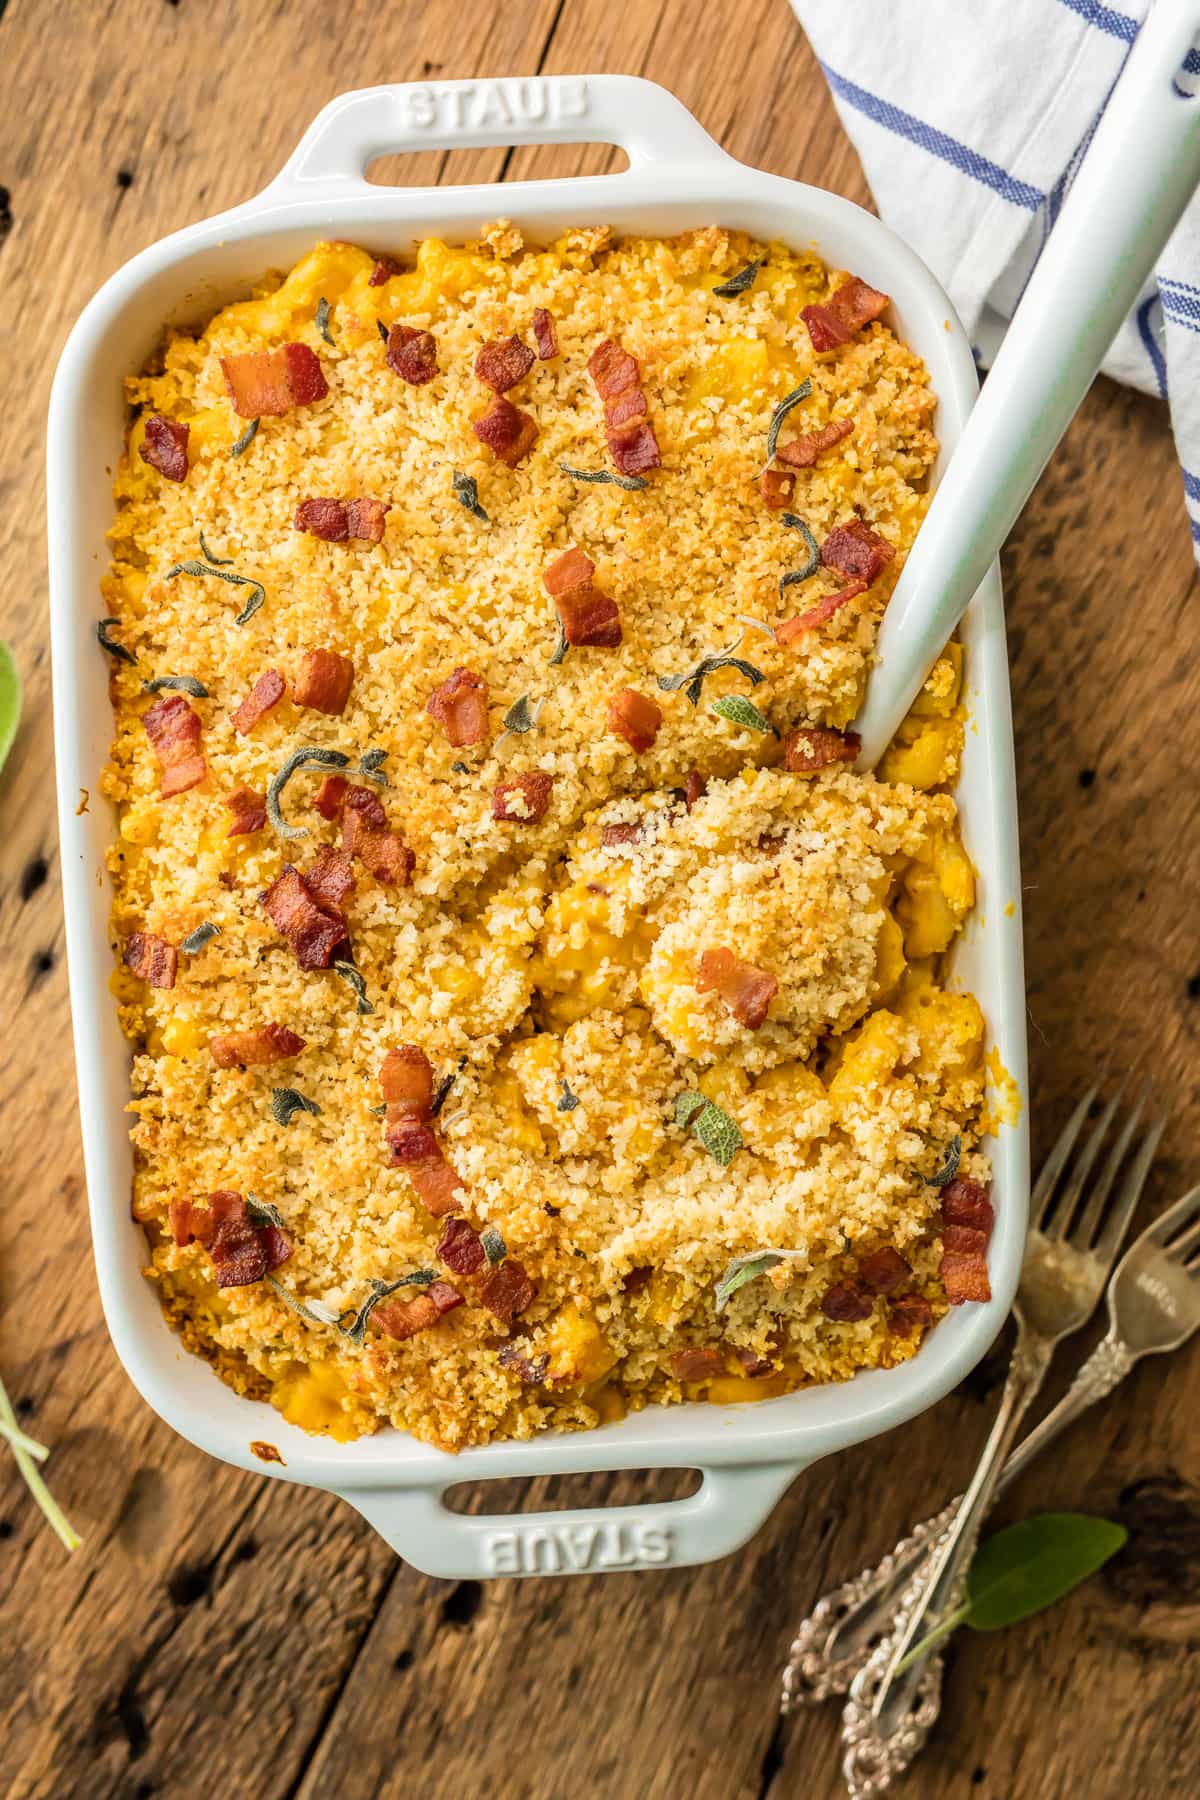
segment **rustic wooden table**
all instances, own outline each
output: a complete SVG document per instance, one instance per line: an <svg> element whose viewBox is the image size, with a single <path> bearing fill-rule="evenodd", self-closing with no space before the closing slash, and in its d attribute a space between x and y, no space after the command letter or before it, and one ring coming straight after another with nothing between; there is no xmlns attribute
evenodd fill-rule
<svg viewBox="0 0 1200 1800"><path fill-rule="evenodd" d="M314 0L14 0L0 23L9 97L0 132L6 375L0 433L3 624L27 683L26 721L0 788L4 835L0 856L0 1116L4 1120L0 1365L28 1428L54 1445L51 1483L86 1542L69 1558L43 1526L7 1459L0 1462L0 1697L5 1769L13 1796L399 1796L412 1790L476 1797L838 1796L836 1711L778 1722L776 1676L795 1622L822 1589L876 1555L959 1485L981 1441L996 1394L996 1358L923 1420L809 1472L750 1546L724 1563L692 1571L508 1584L438 1583L406 1568L346 1505L212 1463L165 1428L136 1396L110 1349L92 1276L75 1108L52 805L41 459L50 375L67 330L87 297L126 257L166 232L244 198L273 174L316 109L339 91L380 80L610 69L648 74L672 88L730 151L749 162L866 200L865 185L786 0L520 0L503 7ZM1159 1204L1199 1176L1194 1060L1200 1016L1197 599L1192 554L1164 407L1100 382L1042 482L1005 557L1022 811L1036 1156L1097 1066L1142 1064L1176 1085L1177 1111L1148 1204ZM1123 1518L1133 1536L1109 1570L1045 1615L991 1639L963 1634L952 1648L944 1718L907 1792L1030 1800L1196 1793L1198 1669L1183 1659L1200 1631L1200 1347L1149 1365L1011 1494L1005 1513L1083 1507ZM605 151L489 151L409 158L405 181L596 171ZM569 1498L616 1499L670 1487L636 1476L573 1480Z"/></svg>

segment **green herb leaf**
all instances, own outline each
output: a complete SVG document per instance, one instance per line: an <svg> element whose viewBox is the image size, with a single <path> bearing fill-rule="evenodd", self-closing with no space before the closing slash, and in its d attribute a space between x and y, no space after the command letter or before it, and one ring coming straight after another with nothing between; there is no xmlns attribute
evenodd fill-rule
<svg viewBox="0 0 1200 1800"><path fill-rule="evenodd" d="M271 1097L271 1110L276 1123L287 1127L297 1112L304 1112L315 1116L321 1113L320 1106L295 1088L287 1087L272 1088Z"/></svg>
<svg viewBox="0 0 1200 1800"><path fill-rule="evenodd" d="M579 1098L571 1089L566 1079L561 1080L561 1095L557 1103L557 1111L566 1113L575 1110L580 1104Z"/></svg>
<svg viewBox="0 0 1200 1800"><path fill-rule="evenodd" d="M324 1302L317 1300L306 1302L301 1300L272 1274L268 1273L265 1278L266 1282L293 1312L310 1322L330 1327L337 1327L339 1315Z"/></svg>
<svg viewBox="0 0 1200 1800"><path fill-rule="evenodd" d="M677 1097L675 1104L675 1121L683 1130L690 1130L722 1167L728 1167L737 1151L743 1146L743 1138L737 1123L725 1112L703 1096L693 1091L688 1091Z"/></svg>
<svg viewBox="0 0 1200 1800"><path fill-rule="evenodd" d="M470 774L469 766L464 762L460 761L455 761L451 766L452 772L463 774Z"/></svg>
<svg viewBox="0 0 1200 1800"><path fill-rule="evenodd" d="M270 1225L279 1230L286 1230L286 1222L281 1212L273 1204L262 1201L252 1194L246 1193L246 1210L251 1223L259 1227Z"/></svg>
<svg viewBox="0 0 1200 1800"><path fill-rule="evenodd" d="M216 557L207 547L203 532L201 531L197 534L202 558L214 566L219 567L231 566L234 559Z"/></svg>
<svg viewBox="0 0 1200 1800"><path fill-rule="evenodd" d="M243 432L230 447L229 454L230 458L236 458L241 456L249 446L257 434L260 426L260 419L256 417L249 421Z"/></svg>
<svg viewBox="0 0 1200 1800"><path fill-rule="evenodd" d="M390 752L375 747L365 752L360 756L357 773L365 778L385 787L390 785L387 776L382 770L382 765Z"/></svg>
<svg viewBox="0 0 1200 1800"><path fill-rule="evenodd" d="M760 710L745 696L732 695L722 697L710 704L710 711L717 716L725 719L740 728L764 734L770 733L775 734L775 728Z"/></svg>
<svg viewBox="0 0 1200 1800"><path fill-rule="evenodd" d="M244 625L260 609L265 600L265 589L262 583L254 579L198 561L189 560L174 565L166 571L165 579L172 579L184 573L196 577L214 577L230 584L252 588L252 592L243 610L235 616L235 624Z"/></svg>
<svg viewBox="0 0 1200 1800"><path fill-rule="evenodd" d="M558 463L559 469L571 479L582 483L604 485L614 485L627 491L640 491L648 485L646 478L641 476L627 476L607 470L587 471L575 468L564 463Z"/></svg>
<svg viewBox="0 0 1200 1800"><path fill-rule="evenodd" d="M781 595L787 587L805 581L817 572L820 567L820 548L806 522L798 515L785 511L780 516L783 523L801 532L808 552L808 560L802 568L787 573L780 578L779 589Z"/></svg>
<svg viewBox="0 0 1200 1800"><path fill-rule="evenodd" d="M341 751L310 746L302 746L291 753L267 787L266 808L271 824L279 835L288 838L295 838L307 835L306 829L289 825L283 817L280 805L281 797L287 784L295 773L302 769L313 768L347 768L351 759Z"/></svg>
<svg viewBox="0 0 1200 1800"><path fill-rule="evenodd" d="M506 1246L502 1234L495 1226L489 1225L480 1233L480 1242L489 1265L494 1266L503 1260L506 1254Z"/></svg>
<svg viewBox="0 0 1200 1800"><path fill-rule="evenodd" d="M149 693L156 693L166 690L181 691L195 698L206 698L210 696L207 687L196 678L188 675L160 676L142 682L142 690Z"/></svg>
<svg viewBox="0 0 1200 1800"><path fill-rule="evenodd" d="M948 1145L943 1163L927 1180L929 1185L939 1188L945 1187L956 1177L960 1161L962 1148L962 1137L956 1133Z"/></svg>
<svg viewBox="0 0 1200 1800"><path fill-rule="evenodd" d="M689 1129L692 1123L709 1103L704 1096L693 1090L687 1090L677 1096L674 1105L674 1113L675 1123L683 1130Z"/></svg>
<svg viewBox="0 0 1200 1800"><path fill-rule="evenodd" d="M179 947L185 955L196 955L215 937L220 934L220 927L206 920L182 940Z"/></svg>
<svg viewBox="0 0 1200 1800"><path fill-rule="evenodd" d="M722 297L737 297L752 287L759 271L763 267L766 260L765 255L747 264L731 277L711 290L715 294Z"/></svg>
<svg viewBox="0 0 1200 1800"><path fill-rule="evenodd" d="M479 501L476 478L456 470L452 474L452 487L455 496L463 507L475 517L485 523L490 522L488 514Z"/></svg>
<svg viewBox="0 0 1200 1800"><path fill-rule="evenodd" d="M386 1116L388 1106L384 1103L379 1105L370 1107L367 1110L371 1116L381 1117Z"/></svg>
<svg viewBox="0 0 1200 1800"><path fill-rule="evenodd" d="M557 622L557 634L555 647L549 659L550 666L555 667L561 665L567 654L569 647L562 618L558 615Z"/></svg>
<svg viewBox="0 0 1200 1800"><path fill-rule="evenodd" d="M98 620L96 627L97 638L102 648L115 659L136 666L136 658L127 648L111 637L110 627L121 622L117 617L113 616Z"/></svg>
<svg viewBox="0 0 1200 1800"><path fill-rule="evenodd" d="M728 650L711 654L701 659L694 669L684 671L678 675L657 677L657 684L661 690L669 692L683 688L693 708L699 705L704 681L708 675L726 667L734 667L755 687L765 678L757 667L733 654L741 642L740 637Z"/></svg>
<svg viewBox="0 0 1200 1800"><path fill-rule="evenodd" d="M732 1295L742 1287L775 1267L781 1262L788 1259L808 1260L808 1252L800 1250L761 1249L732 1259L714 1288L716 1311L722 1312Z"/></svg>
<svg viewBox="0 0 1200 1800"><path fill-rule="evenodd" d="M767 433L766 448L766 458L768 467L774 459L782 424L790 412L799 404L810 396L812 391L811 379L806 379L782 400L772 414Z"/></svg>
<svg viewBox="0 0 1200 1800"><path fill-rule="evenodd" d="M389 1284L376 1279L370 1281L370 1293L357 1312L342 1313L337 1321L337 1328L348 1341L360 1347L364 1341L370 1316L379 1303L402 1287L411 1285L428 1286L437 1278L432 1270L420 1269Z"/></svg>
<svg viewBox="0 0 1200 1800"><path fill-rule="evenodd" d="M334 971L353 989L356 999L356 1012L361 1015L371 1014L375 1010L373 1005L367 998L364 978L359 970L350 962L343 960L335 960L332 966Z"/></svg>
<svg viewBox="0 0 1200 1800"><path fill-rule="evenodd" d="M389 337L389 328L381 319L377 319L377 330L382 341L387 344Z"/></svg>
<svg viewBox="0 0 1200 1800"><path fill-rule="evenodd" d="M34 1461L33 1454L26 1447L14 1412L4 1384L0 1380L0 1425L5 1426L5 1435L11 1445L19 1470L35 1501L68 1552L78 1547L82 1540L69 1523L52 1496Z"/></svg>
<svg viewBox="0 0 1200 1800"><path fill-rule="evenodd" d="M330 305L326 297L322 296L318 299L315 318L316 327L321 336L330 347L336 348L336 342L330 330L329 324L331 311Z"/></svg>
<svg viewBox="0 0 1200 1800"><path fill-rule="evenodd" d="M15 739L22 711L22 684L11 650L7 644L0 642L0 770L4 766Z"/></svg>
<svg viewBox="0 0 1200 1800"><path fill-rule="evenodd" d="M534 729L544 701L540 700L532 704L527 693L515 701L504 717L503 726L506 731L518 734L524 734Z"/></svg>
<svg viewBox="0 0 1200 1800"><path fill-rule="evenodd" d="M434 1091L431 1102L430 1112L431 1118L439 1115L450 1093L457 1078L458 1069L451 1071L440 1079ZM460 1062L459 1069L464 1065Z"/></svg>

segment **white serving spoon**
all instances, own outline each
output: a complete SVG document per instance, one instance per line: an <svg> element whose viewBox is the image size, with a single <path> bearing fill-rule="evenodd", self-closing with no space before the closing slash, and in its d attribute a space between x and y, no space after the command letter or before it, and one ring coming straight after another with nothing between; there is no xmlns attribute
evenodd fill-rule
<svg viewBox="0 0 1200 1800"><path fill-rule="evenodd" d="M905 565L881 625L874 668L856 729L863 740L857 767L871 770L881 756L1010 531L1042 470L1073 417L1121 324L1200 180L1200 96L1186 95L1176 80L1200 27L1200 0L1156 0L1134 43L1096 132Z"/></svg>

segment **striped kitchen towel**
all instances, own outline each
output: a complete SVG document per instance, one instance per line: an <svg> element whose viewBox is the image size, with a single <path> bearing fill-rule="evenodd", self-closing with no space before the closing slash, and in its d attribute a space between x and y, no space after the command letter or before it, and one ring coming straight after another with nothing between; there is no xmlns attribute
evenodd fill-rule
<svg viewBox="0 0 1200 1800"><path fill-rule="evenodd" d="M855 144L882 218L919 252L949 291L983 367L988 366L1073 178L1151 0L1126 0L1121 9L1085 0L791 0L824 71L843 123ZM1104 364L1107 374L1169 402L1194 547L1200 558L1200 196L1188 208ZM1181 91L1200 94L1200 56L1194 48L1178 78Z"/></svg>

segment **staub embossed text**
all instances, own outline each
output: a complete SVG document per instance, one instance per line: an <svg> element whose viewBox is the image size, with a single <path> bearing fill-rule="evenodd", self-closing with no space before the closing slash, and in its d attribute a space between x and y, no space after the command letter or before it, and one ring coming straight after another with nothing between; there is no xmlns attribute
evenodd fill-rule
<svg viewBox="0 0 1200 1800"><path fill-rule="evenodd" d="M460 132L479 131L501 126L514 127L563 123L588 117L589 99L586 79L579 77L542 78L530 77L436 86L411 86L400 89L398 97L408 129L432 132L448 128Z"/></svg>
<svg viewBox="0 0 1200 1800"><path fill-rule="evenodd" d="M674 1550L671 1530L647 1524L579 1524L513 1528L490 1533L483 1541L483 1560L486 1572L495 1575L516 1575L598 1571L661 1565L671 1562Z"/></svg>

